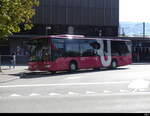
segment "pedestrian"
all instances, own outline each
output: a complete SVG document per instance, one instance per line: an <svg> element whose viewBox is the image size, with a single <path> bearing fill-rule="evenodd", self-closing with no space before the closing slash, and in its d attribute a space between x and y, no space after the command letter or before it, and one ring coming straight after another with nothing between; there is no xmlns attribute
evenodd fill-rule
<svg viewBox="0 0 150 116"><path fill-rule="evenodd" d="M11 62L10 69L12 65L14 69L15 68L16 62L16 57L15 53L12 53L11 56L11 60L10 58Z"/></svg>

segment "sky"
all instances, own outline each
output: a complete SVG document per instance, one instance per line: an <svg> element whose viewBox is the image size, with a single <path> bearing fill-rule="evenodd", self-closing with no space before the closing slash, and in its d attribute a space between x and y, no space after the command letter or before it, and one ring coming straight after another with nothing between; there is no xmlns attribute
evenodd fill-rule
<svg viewBox="0 0 150 116"><path fill-rule="evenodd" d="M119 13L120 20L119 18L120 22L124 22L123 21L138 22L150 22L150 0L120 0L120 12L119 10L120 14Z"/></svg>

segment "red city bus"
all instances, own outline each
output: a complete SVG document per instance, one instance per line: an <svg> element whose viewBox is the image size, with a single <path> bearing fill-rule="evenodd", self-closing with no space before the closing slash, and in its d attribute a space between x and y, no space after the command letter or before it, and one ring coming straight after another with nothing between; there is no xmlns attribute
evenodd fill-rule
<svg viewBox="0 0 150 116"><path fill-rule="evenodd" d="M38 37L31 39L29 43L30 49L30 58L28 64L28 69L31 71L37 71L35 70L42 71L48 71L52 72L61 71L74 71L82 69L87 69L91 68L95 69L99 69L103 67L114 68L131 64L132 62L131 45L131 41L129 40L114 39L98 38L87 38L83 36L79 35L55 35L51 36L48 36Z"/></svg>

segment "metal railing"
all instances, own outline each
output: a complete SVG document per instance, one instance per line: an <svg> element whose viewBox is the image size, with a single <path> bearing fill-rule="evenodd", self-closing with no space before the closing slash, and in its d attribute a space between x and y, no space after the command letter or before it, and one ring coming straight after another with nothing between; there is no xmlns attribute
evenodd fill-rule
<svg viewBox="0 0 150 116"><path fill-rule="evenodd" d="M13 64L11 62L11 57L13 56L9 55L0 55L0 66L5 65L7 66L8 64L8 66ZM28 60L28 56L17 56L16 54L16 63L14 64L19 65L27 65Z"/></svg>

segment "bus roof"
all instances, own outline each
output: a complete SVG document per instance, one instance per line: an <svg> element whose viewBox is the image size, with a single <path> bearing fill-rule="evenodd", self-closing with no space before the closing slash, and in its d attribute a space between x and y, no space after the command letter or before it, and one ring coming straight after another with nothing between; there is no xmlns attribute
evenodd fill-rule
<svg viewBox="0 0 150 116"><path fill-rule="evenodd" d="M69 39L87 39L100 40L108 40L121 41L132 41L128 39L112 38L108 38L96 37L86 37L83 35L74 35L65 34L61 35L54 35L42 36L38 36L31 39L39 39L44 38L42 39L46 38L44 39L49 38L50 39L55 38L58 39L56 38Z"/></svg>

